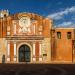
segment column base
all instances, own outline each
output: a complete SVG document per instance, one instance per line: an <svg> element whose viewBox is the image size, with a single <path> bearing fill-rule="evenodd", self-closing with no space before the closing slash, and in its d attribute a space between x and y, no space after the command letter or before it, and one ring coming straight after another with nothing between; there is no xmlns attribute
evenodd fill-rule
<svg viewBox="0 0 75 75"><path fill-rule="evenodd" d="M40 57L39 59L40 63L42 61L42 57Z"/></svg>
<svg viewBox="0 0 75 75"><path fill-rule="evenodd" d="M39 57L39 61L40 63L43 59L42 60L42 55L40 55Z"/></svg>
<svg viewBox="0 0 75 75"><path fill-rule="evenodd" d="M10 58L8 56L7 61L8 62L10 62Z"/></svg>
<svg viewBox="0 0 75 75"><path fill-rule="evenodd" d="M37 61L36 60L36 58L33 58L33 62Z"/></svg>
<svg viewBox="0 0 75 75"><path fill-rule="evenodd" d="M14 57L13 61L14 60L15 63L17 60L18 59Z"/></svg>

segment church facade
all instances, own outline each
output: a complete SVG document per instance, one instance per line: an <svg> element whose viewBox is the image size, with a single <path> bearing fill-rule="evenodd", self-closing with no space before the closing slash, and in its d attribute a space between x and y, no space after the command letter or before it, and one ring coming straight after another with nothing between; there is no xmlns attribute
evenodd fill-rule
<svg viewBox="0 0 75 75"><path fill-rule="evenodd" d="M74 41L75 35L75 29L73 28L53 28L53 23L52 19L49 19L33 13L29 13L21 12L23 13L18 13L11 15L9 14L8 10L2 10L0 13L0 63L4 62L7 63L54 63L52 62L56 63L56 62L60 63L65 62L66 64L66 62L70 63L74 62L75 54L74 56L75 50L75 39Z"/></svg>

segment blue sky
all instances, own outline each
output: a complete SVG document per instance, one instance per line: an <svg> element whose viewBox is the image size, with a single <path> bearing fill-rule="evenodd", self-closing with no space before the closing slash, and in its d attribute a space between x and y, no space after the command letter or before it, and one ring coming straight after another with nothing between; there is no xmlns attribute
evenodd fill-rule
<svg viewBox="0 0 75 75"><path fill-rule="evenodd" d="M30 12L38 14L42 16L49 17L47 18L52 18L54 22L54 25L58 27L75 27L75 0L0 0L0 10L4 9L8 9L10 12L12 14L20 12Z"/></svg>

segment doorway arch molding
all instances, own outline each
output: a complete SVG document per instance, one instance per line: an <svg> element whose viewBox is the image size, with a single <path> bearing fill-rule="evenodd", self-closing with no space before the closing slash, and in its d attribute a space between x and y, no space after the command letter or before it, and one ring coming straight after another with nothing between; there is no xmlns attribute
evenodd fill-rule
<svg viewBox="0 0 75 75"><path fill-rule="evenodd" d="M17 46L17 62L19 63L18 59L19 59L18 55L19 53L19 49L22 45L26 45L30 47L30 51L31 55L30 62L32 62L32 54L33 52L32 47L29 43L25 42L21 42L23 43L19 43Z"/></svg>

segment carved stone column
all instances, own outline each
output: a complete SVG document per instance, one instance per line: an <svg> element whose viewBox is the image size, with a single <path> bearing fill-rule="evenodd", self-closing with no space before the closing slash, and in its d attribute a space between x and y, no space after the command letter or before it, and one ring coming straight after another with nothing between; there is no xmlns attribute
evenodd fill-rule
<svg viewBox="0 0 75 75"><path fill-rule="evenodd" d="M39 61L42 61L42 45L40 41L39 44Z"/></svg>
<svg viewBox="0 0 75 75"><path fill-rule="evenodd" d="M16 23L14 26L14 35L16 35Z"/></svg>
<svg viewBox="0 0 75 75"><path fill-rule="evenodd" d="M16 42L14 42L14 62L16 62Z"/></svg>
<svg viewBox="0 0 75 75"><path fill-rule="evenodd" d="M7 62L10 62L10 42L8 42L7 45Z"/></svg>
<svg viewBox="0 0 75 75"><path fill-rule="evenodd" d="M33 42L33 61L36 61L35 54L35 42Z"/></svg>

